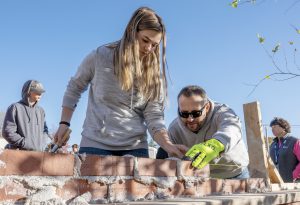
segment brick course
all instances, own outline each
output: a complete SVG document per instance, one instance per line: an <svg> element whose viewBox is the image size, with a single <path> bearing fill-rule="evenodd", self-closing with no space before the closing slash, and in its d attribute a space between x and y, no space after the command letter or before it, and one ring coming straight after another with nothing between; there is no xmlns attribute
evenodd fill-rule
<svg viewBox="0 0 300 205"><path fill-rule="evenodd" d="M149 200L182 197L199 197L203 196L236 193L244 193L252 190L255 186L257 191L266 190L265 180L260 179L242 180L231 180L209 179L209 167L207 166L200 170L194 169L188 161L166 160L159 160L143 158L89 155L85 156L81 155L81 161L75 160L75 155L67 154L56 154L40 152L8 150L3 150L0 154L0 202L13 201L25 201L33 194L35 194L42 190L48 190L49 186L54 187L56 196L64 200L67 204L73 200L88 193L90 194L86 202L101 203L109 203L126 201ZM33 179L40 183L36 184L29 181Z"/></svg>

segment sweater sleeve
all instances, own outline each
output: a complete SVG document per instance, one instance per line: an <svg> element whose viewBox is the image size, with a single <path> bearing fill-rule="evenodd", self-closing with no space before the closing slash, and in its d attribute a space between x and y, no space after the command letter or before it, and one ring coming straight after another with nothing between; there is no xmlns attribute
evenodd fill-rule
<svg viewBox="0 0 300 205"><path fill-rule="evenodd" d="M163 102L155 101L151 101L149 102L148 102L146 107L143 113L148 130L151 136L153 137L156 132L162 130L167 130L165 125L164 116L164 109Z"/></svg>
<svg viewBox="0 0 300 205"><path fill-rule="evenodd" d="M87 90L89 84L93 77L94 73L95 65L96 51L93 51L85 58L79 67L75 75L70 80L64 95L63 102L63 107L67 107L71 109L75 109L80 98L82 93Z"/></svg>
<svg viewBox="0 0 300 205"><path fill-rule="evenodd" d="M293 151L294 155L297 157L298 163L296 167L293 172L293 179L297 179L300 178L300 140L297 140L297 141L294 146Z"/></svg>
<svg viewBox="0 0 300 205"><path fill-rule="evenodd" d="M17 130L16 113L16 107L13 105L11 105L7 110L5 117L3 126L2 130L2 134L4 138L5 139L9 142L8 143L14 146L23 148L25 143L25 138L19 134L18 135Z"/></svg>
<svg viewBox="0 0 300 205"><path fill-rule="evenodd" d="M217 132L214 133L212 137L218 140L223 144L225 148L225 152L226 152L236 145L242 138L241 129L241 125L240 121L238 117L234 112L234 111L227 107L223 107L222 109L226 109L221 111L219 116L216 118L217 128Z"/></svg>

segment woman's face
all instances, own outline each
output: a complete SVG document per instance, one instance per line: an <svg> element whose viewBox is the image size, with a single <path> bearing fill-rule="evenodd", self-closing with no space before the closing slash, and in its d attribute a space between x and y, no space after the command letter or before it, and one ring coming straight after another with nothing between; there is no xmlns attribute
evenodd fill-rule
<svg viewBox="0 0 300 205"><path fill-rule="evenodd" d="M278 125L274 125L270 128L272 128L272 133L275 135L273 136L279 137L283 137L286 133L284 129Z"/></svg>
<svg viewBox="0 0 300 205"><path fill-rule="evenodd" d="M152 30L142 30L137 33L137 37L139 45L140 56L142 57L154 51L157 46L159 46L162 36L161 32L159 32Z"/></svg>

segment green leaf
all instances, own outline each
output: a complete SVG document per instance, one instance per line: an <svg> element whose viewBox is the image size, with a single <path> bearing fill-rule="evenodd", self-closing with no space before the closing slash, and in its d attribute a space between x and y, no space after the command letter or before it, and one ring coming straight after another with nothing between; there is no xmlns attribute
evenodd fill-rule
<svg viewBox="0 0 300 205"><path fill-rule="evenodd" d="M289 41L289 45L293 45L295 43L293 41Z"/></svg>
<svg viewBox="0 0 300 205"><path fill-rule="evenodd" d="M299 30L296 26L292 25L291 25L299 35L300 33L300 28Z"/></svg>
<svg viewBox="0 0 300 205"><path fill-rule="evenodd" d="M270 75L266 75L268 76L265 76L265 79L271 79Z"/></svg>
<svg viewBox="0 0 300 205"><path fill-rule="evenodd" d="M279 50L280 44L278 43L272 50L273 53L275 53Z"/></svg>
<svg viewBox="0 0 300 205"><path fill-rule="evenodd" d="M257 34L258 40L259 38L259 43L263 44L265 40L262 36L259 35L261 34Z"/></svg>
<svg viewBox="0 0 300 205"><path fill-rule="evenodd" d="M233 0L230 5L232 6L230 7L237 8L238 4L238 1L240 0Z"/></svg>

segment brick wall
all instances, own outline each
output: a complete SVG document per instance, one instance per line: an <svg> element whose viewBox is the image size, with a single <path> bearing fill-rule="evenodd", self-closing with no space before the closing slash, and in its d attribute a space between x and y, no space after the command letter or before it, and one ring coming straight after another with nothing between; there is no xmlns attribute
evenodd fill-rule
<svg viewBox="0 0 300 205"><path fill-rule="evenodd" d="M99 203L112 203L128 201L150 200L187 197L192 198L198 198L204 196L235 193L258 192L262 192L268 190L264 179L233 180L209 179L209 166L207 166L201 170L193 169L188 161L172 160L159 160L143 158L87 155L55 154L41 152L6 150L0 150L0 202L23 202L27 204L76 204Z"/></svg>

